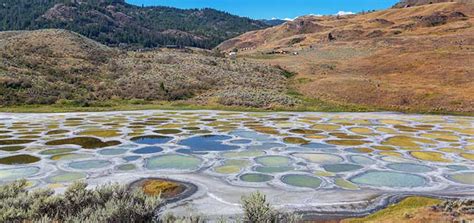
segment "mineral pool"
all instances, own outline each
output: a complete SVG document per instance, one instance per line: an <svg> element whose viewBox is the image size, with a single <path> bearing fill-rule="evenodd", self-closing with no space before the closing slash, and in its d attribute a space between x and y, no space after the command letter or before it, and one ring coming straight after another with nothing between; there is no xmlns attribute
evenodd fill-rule
<svg viewBox="0 0 474 223"><path fill-rule="evenodd" d="M0 184L24 178L31 182L32 187L50 187L58 190L77 180L84 180L94 185L111 181L127 183L146 177L171 177L175 179L195 183L207 193L205 202L213 202L234 207L241 195L256 189L275 193L274 200L277 204L281 195L281 202L296 205L318 206L306 200L313 196L335 192L339 195L328 198L327 202L345 202L347 196L355 195L351 202L367 199L374 195L399 193L442 194L449 192L456 193L474 190L474 118L457 116L409 115L390 113L301 113L295 112L261 113L212 111L138 111L130 112L43 114L0 114ZM230 196L234 189L239 196Z"/></svg>

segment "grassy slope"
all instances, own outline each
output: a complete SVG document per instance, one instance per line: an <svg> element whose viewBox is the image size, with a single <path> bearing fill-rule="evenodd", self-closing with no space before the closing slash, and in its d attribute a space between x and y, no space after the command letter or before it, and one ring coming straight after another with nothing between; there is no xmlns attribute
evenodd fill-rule
<svg viewBox="0 0 474 223"><path fill-rule="evenodd" d="M293 107L283 107L257 108L238 106L226 106L214 103L212 104L196 104L191 102L181 101L172 102L166 101L158 101L143 103L137 103L131 100L113 100L92 104L86 107L72 104L35 105L5 106L0 106L0 112L15 113L51 113L74 112L95 112L118 111L149 110L214 110L233 111L256 112L282 112L286 111L303 112L371 112L392 111L387 109L368 107L351 104L341 104L322 101L315 99L301 98L304 104ZM436 113L425 111L413 110L411 111L397 111L399 112L428 114L455 115L474 116L472 113L452 112L440 112Z"/></svg>
<svg viewBox="0 0 474 223"><path fill-rule="evenodd" d="M423 222L418 219L421 215L425 214L427 208L441 203L441 200L434 199L430 198L418 197L411 197L405 199L399 203L382 210L370 215L362 218L347 219L341 222L346 223L384 222ZM440 219L436 220L436 219L429 220L426 216L422 218L426 220L424 222L445 222Z"/></svg>
<svg viewBox="0 0 474 223"><path fill-rule="evenodd" d="M474 52L473 25L474 6L451 3L442 3L404 9L391 9L353 16L341 17L305 17L283 25L264 30L251 32L223 43L219 49L230 49L241 46L240 56L261 62L279 66L298 74L292 87L298 92L309 98L315 98L325 101L335 101L341 104L357 104L397 111L420 112L427 111L437 113L455 112L473 113L474 104L473 69L469 59ZM443 23L433 25L426 21L435 21L442 18L439 14L461 13L467 17L454 17ZM288 54L282 55L265 53L280 49L300 53L296 55ZM327 41L329 32L339 35L337 41ZM291 44L293 39L306 37L302 42ZM254 44L254 48L248 47L249 43Z"/></svg>

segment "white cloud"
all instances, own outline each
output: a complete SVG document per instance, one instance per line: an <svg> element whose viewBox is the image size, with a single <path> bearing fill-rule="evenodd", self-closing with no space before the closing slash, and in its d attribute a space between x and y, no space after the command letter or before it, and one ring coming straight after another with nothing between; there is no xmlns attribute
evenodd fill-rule
<svg viewBox="0 0 474 223"><path fill-rule="evenodd" d="M336 13L336 15L341 16L347 15L351 15L356 14L354 12L346 11L338 11L340 12Z"/></svg>

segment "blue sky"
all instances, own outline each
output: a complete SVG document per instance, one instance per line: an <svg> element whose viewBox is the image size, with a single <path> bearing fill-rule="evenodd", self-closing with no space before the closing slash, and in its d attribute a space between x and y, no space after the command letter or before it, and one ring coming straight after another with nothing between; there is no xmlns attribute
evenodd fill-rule
<svg viewBox="0 0 474 223"><path fill-rule="evenodd" d="M287 18L294 18L298 16L312 14L320 14L325 15L338 13L339 11L350 12L359 12L364 10L381 9L389 8L399 0L125 0L130 4L150 6L169 6L188 9L191 8L203 8L207 7L217 9L238 15L256 19Z"/></svg>

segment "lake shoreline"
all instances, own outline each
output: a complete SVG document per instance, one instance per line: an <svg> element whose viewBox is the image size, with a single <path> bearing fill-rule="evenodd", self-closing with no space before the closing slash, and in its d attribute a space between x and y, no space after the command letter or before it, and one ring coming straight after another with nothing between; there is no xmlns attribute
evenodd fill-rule
<svg viewBox="0 0 474 223"><path fill-rule="evenodd" d="M236 112L327 112L331 113L346 112L391 112L409 114L443 115L464 116L474 116L474 112L439 111L427 109L399 108L379 108L353 104L341 104L330 102L323 102L321 101L298 105L293 107L285 107L279 106L263 108L238 106L228 106L217 104L198 104L191 102L176 101L178 102L161 101L135 104L129 101L113 101L94 104L87 106L80 106L71 104L35 105L26 105L0 106L0 112L9 113L62 113L85 112L102 112L125 111L163 110L181 110L185 111L206 110L235 111Z"/></svg>

